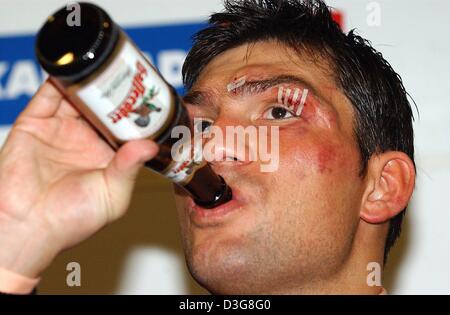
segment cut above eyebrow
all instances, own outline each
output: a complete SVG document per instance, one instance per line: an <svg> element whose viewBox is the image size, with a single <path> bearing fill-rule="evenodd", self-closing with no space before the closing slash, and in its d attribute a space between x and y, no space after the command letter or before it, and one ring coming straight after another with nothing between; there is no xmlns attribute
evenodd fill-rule
<svg viewBox="0 0 450 315"><path fill-rule="evenodd" d="M287 83L294 84L298 84L302 86L315 94L315 89L308 83L303 79L299 77L291 75L280 75L271 78L260 80L247 81L243 84L229 92L233 96L252 95L259 94L264 92L270 88L278 85ZM199 90L194 90L188 92L183 98L183 102L195 105L201 105L205 103L209 98L206 92L203 92Z"/></svg>

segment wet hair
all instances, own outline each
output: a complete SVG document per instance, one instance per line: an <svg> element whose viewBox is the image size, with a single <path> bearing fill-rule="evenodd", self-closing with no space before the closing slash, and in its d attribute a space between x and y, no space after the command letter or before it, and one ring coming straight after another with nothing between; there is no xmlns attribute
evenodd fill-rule
<svg viewBox="0 0 450 315"><path fill-rule="evenodd" d="M194 44L185 61L182 71L185 88L189 90L195 83L205 66L218 55L232 48L245 44L274 40L299 53L322 57L329 65L329 71L334 78L337 85L351 102L355 111L354 132L361 156L360 176L365 176L369 159L372 155L390 151L403 151L414 161L413 127L412 122L414 118L407 94L400 77L378 51L371 46L370 42L351 31L345 34L333 19L330 9L322 0L229 0L224 3L225 11L211 15L208 26L194 35ZM389 229L386 240L384 256L385 260L389 251L400 234L402 222L406 208L390 220Z"/></svg>

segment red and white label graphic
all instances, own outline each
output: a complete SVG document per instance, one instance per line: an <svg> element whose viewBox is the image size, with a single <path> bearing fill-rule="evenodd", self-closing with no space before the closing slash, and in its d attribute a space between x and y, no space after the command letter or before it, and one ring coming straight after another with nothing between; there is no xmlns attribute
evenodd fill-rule
<svg viewBox="0 0 450 315"><path fill-rule="evenodd" d="M130 43L126 42L119 53L102 74L85 87L78 91L78 96L92 111L117 139L124 141L147 138L159 132L165 125L173 109L169 90L166 84L141 54Z"/></svg>

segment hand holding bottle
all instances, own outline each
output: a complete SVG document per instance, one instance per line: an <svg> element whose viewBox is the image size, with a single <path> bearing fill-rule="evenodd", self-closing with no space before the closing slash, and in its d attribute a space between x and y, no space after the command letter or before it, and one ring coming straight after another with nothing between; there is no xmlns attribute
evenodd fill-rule
<svg viewBox="0 0 450 315"><path fill-rule="evenodd" d="M59 252L84 240L110 222L122 216L128 207L137 174L141 166L157 154L158 147L152 140L137 140L128 142L115 152L63 97L63 96L48 80L42 86L16 121L0 153L0 267L28 277L37 277L50 263Z"/></svg>

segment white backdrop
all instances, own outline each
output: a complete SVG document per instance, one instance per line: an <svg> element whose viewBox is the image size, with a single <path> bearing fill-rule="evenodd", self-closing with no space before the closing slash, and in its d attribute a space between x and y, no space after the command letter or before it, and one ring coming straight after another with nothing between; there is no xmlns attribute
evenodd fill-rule
<svg viewBox="0 0 450 315"><path fill-rule="evenodd" d="M450 294L450 119L450 104L448 97L450 82L450 1L444 0L411 1L403 0L389 1L344 0L327 2L342 12L345 31L356 27L360 34L372 41L375 48L380 51L402 77L406 88L417 103L420 113L416 120L415 125L418 178L412 203L408 213L403 236L393 252L388 272L395 267L395 276L388 277L388 286L393 294ZM116 293L187 293L182 259L161 248L144 246L129 252ZM124 26L167 25L185 22L199 22L205 20L210 13L221 9L221 2L217 0L137 0L117 1L94 1L105 8L118 23ZM67 2L60 0L0 0L0 37L35 33L48 14ZM0 124L0 144L4 141L10 127ZM2 78L5 86L8 79ZM6 87L0 85L0 92Z"/></svg>

